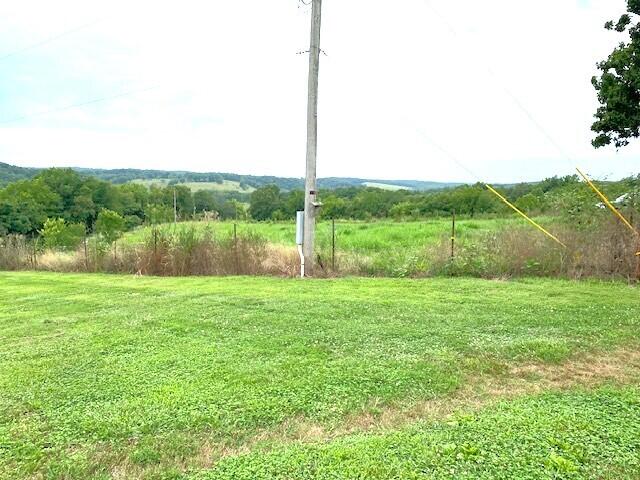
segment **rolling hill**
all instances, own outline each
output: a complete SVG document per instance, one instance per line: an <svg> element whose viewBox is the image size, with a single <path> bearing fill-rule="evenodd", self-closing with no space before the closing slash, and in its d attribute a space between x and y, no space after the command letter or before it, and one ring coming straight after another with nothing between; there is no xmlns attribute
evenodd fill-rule
<svg viewBox="0 0 640 480"><path fill-rule="evenodd" d="M78 172L84 175L91 176L118 184L133 182L151 184L185 183L193 189L207 188L227 191L235 189L240 192L249 192L263 185L274 184L283 190L303 189L304 183L303 178L244 175L217 172L205 173L182 171L149 170L135 169L101 169L73 168ZM434 190L458 186L462 183L447 183L413 180L389 180L354 178L329 177L318 179L319 188L328 189L355 187L372 187L395 190L404 189L420 191ZM19 167L0 162L0 187L17 180L32 178L42 169Z"/></svg>

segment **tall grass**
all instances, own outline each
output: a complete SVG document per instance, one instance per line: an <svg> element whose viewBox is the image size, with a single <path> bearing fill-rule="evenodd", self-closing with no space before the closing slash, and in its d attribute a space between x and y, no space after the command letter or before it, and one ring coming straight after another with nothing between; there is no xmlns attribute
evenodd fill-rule
<svg viewBox="0 0 640 480"><path fill-rule="evenodd" d="M336 250L333 249L330 224L321 224L318 231L316 276L322 277L342 275L397 277L446 276L468 276L490 278L533 276L546 276L570 278L602 278L635 279L640 278L637 238L612 218L603 217L588 228L575 229L567 223L545 221L568 246L563 248L524 224L506 220L467 220L459 223L456 236L455 255L451 257L450 223L444 221L405 223L388 222L370 223L341 223L336 225ZM141 229L113 246L106 245L94 238L71 253L46 251L36 252L32 243L20 237L7 237L0 244L0 270L32 269L66 272L101 272L167 276L210 275L262 275L295 276L299 270L299 257L289 235L293 236L293 226L288 224L260 224L242 225L234 235L233 225L224 223L202 224L188 223L175 226Z"/></svg>
<svg viewBox="0 0 640 480"><path fill-rule="evenodd" d="M454 258L450 257L450 244L444 241L432 254L435 260L428 274L433 275L468 276L491 278L501 277L544 276L578 279L585 278L611 278L631 280L640 280L640 258L636 254L640 249L639 238L612 218L601 221L587 229L575 230L566 225L557 226L554 230L566 245L566 249L541 234L534 233L531 229L524 226L501 231L497 233L486 233L471 241L464 242L459 245Z"/></svg>
<svg viewBox="0 0 640 480"><path fill-rule="evenodd" d="M38 260L37 253L38 244L37 240L31 239L21 235L9 235L0 238L0 270L11 271L36 268Z"/></svg>

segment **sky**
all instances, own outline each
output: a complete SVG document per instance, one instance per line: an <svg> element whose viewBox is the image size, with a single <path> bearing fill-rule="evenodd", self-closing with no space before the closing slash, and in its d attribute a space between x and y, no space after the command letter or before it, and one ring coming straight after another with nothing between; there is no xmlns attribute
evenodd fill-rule
<svg viewBox="0 0 640 480"><path fill-rule="evenodd" d="M24 0L0 3L0 162L33 167L70 166L101 168L140 168L304 177L306 134L306 112L310 8L297 0L230 0L165 2L159 1ZM604 23L624 13L625 0L539 0L535 2L458 0L324 0L320 81L318 176L512 183L572 173L577 165L595 177L613 179L640 173L640 141L619 151L612 148L593 150L590 127L598 102L590 81L596 67L624 37L603 29Z"/></svg>

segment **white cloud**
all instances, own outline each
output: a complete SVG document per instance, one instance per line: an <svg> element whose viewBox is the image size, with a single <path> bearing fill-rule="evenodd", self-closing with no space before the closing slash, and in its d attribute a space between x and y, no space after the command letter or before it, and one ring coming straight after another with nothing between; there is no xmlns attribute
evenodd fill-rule
<svg viewBox="0 0 640 480"><path fill-rule="evenodd" d="M597 104L590 81L596 62L606 56L620 38L602 28L605 21L623 12L624 0L543 0L526 4L509 0L449 2L445 0L409 0L394 2L364 0L324 1L323 49L328 53L321 60L319 175L473 181L472 177L432 145L437 143L486 180L509 182L567 173L576 162L596 175L619 176L638 171L637 145L620 152L591 149L589 127ZM0 95L0 120L40 112L86 100L158 85L154 90L0 126L0 161L25 165L163 168L302 176L304 167L307 59L295 52L308 48L308 8L298 8L296 0L186 2L62 2L29 1L0 9L0 56L90 22L97 23L0 62L12 75L2 83L12 94ZM505 85L575 161L566 161L504 92ZM453 22L455 34L443 19Z"/></svg>

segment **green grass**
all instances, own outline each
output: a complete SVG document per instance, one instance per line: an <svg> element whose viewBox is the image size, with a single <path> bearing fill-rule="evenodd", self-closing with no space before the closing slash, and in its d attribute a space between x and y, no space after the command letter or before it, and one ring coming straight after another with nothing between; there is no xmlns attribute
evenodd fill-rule
<svg viewBox="0 0 640 480"><path fill-rule="evenodd" d="M434 219L429 221L413 222L377 221L371 222L336 221L336 247L341 251L365 254L387 254L391 251L409 250L414 251L422 249L427 245L433 245L451 236L451 219ZM251 232L262 236L272 243L295 246L295 224L291 222L275 222L249 223L237 222L238 233ZM460 240L472 237L475 233L497 231L508 226L521 224L520 219L506 218L496 219L462 219L457 221L456 234ZM159 227L163 230L169 232L194 226L199 229L208 229L215 234L225 236L232 235L234 221L224 222L187 222L176 224L167 224ZM320 221L317 226L317 237L321 246L326 247L331 243L332 226L330 221ZM142 227L126 234L125 241L132 243L139 243L149 236L150 227Z"/></svg>
<svg viewBox="0 0 640 480"><path fill-rule="evenodd" d="M222 461L213 471L193 476L201 480L307 479L311 480L348 479L563 479L640 479L640 389L636 386L620 389L605 388L592 393L549 394L501 404L496 408L473 414L458 415L448 422L426 423L383 435L359 435L325 444L283 447L270 454L253 454Z"/></svg>
<svg viewBox="0 0 640 480"><path fill-rule="evenodd" d="M499 375L509 365L527 361L560 362L580 352L603 351L636 342L640 325L638 289L619 283L524 280L516 282L492 282L477 280L397 280L347 279L327 281L305 281L265 278L138 278L125 276L1 273L0 282L0 478L110 478L122 468L138 469L145 478L169 478L193 464L205 441L220 448L247 445L253 437L293 419L303 419L333 429L350 417L382 405L406 406L422 400L447 398L475 375ZM292 471L304 471L317 454L314 449L265 457L265 472L299 459ZM383 440L379 450L371 450L371 461L355 461L349 478L365 478L384 452ZM258 456L229 462L227 469L255 468ZM329 447L330 467L339 472L339 466ZM402 457L402 444L388 455Z"/></svg>
<svg viewBox="0 0 640 480"><path fill-rule="evenodd" d="M392 191L407 190L413 190L412 188L403 186L383 183L369 182L364 182L362 185L366 187L375 188Z"/></svg>
<svg viewBox="0 0 640 480"><path fill-rule="evenodd" d="M251 193L256 189L252 187L241 188L240 182L235 181L225 180L221 183L211 182L188 182L180 183L177 185L189 187L192 192L203 190L211 190L221 192L234 192ZM135 180L131 182L139 184L149 187L154 185L163 187L168 185L169 180L165 179L154 179L150 180Z"/></svg>
<svg viewBox="0 0 640 480"><path fill-rule="evenodd" d="M439 257L433 252L442 246L442 253L448 256L452 225L449 217L416 222L376 221L368 222L336 221L336 251L338 271L369 276L407 277L424 275ZM528 228L521 219L512 217L487 219L458 219L456 226L456 236L458 248L487 234L512 227ZM249 234L257 235L274 244L295 247L295 226L293 222L270 222L246 223L238 222L237 227L238 235ZM234 222L187 222L176 224L166 224L159 227L165 233L172 234L185 229L194 228L202 232L208 231L215 236L227 238L232 235ZM322 221L317 224L316 246L325 265L329 266L332 253L332 225L330 221ZM142 227L126 234L124 241L129 244L140 244L151 237L150 227ZM545 218L540 220L547 225L551 224L551 219ZM541 235L532 229L531 236Z"/></svg>

